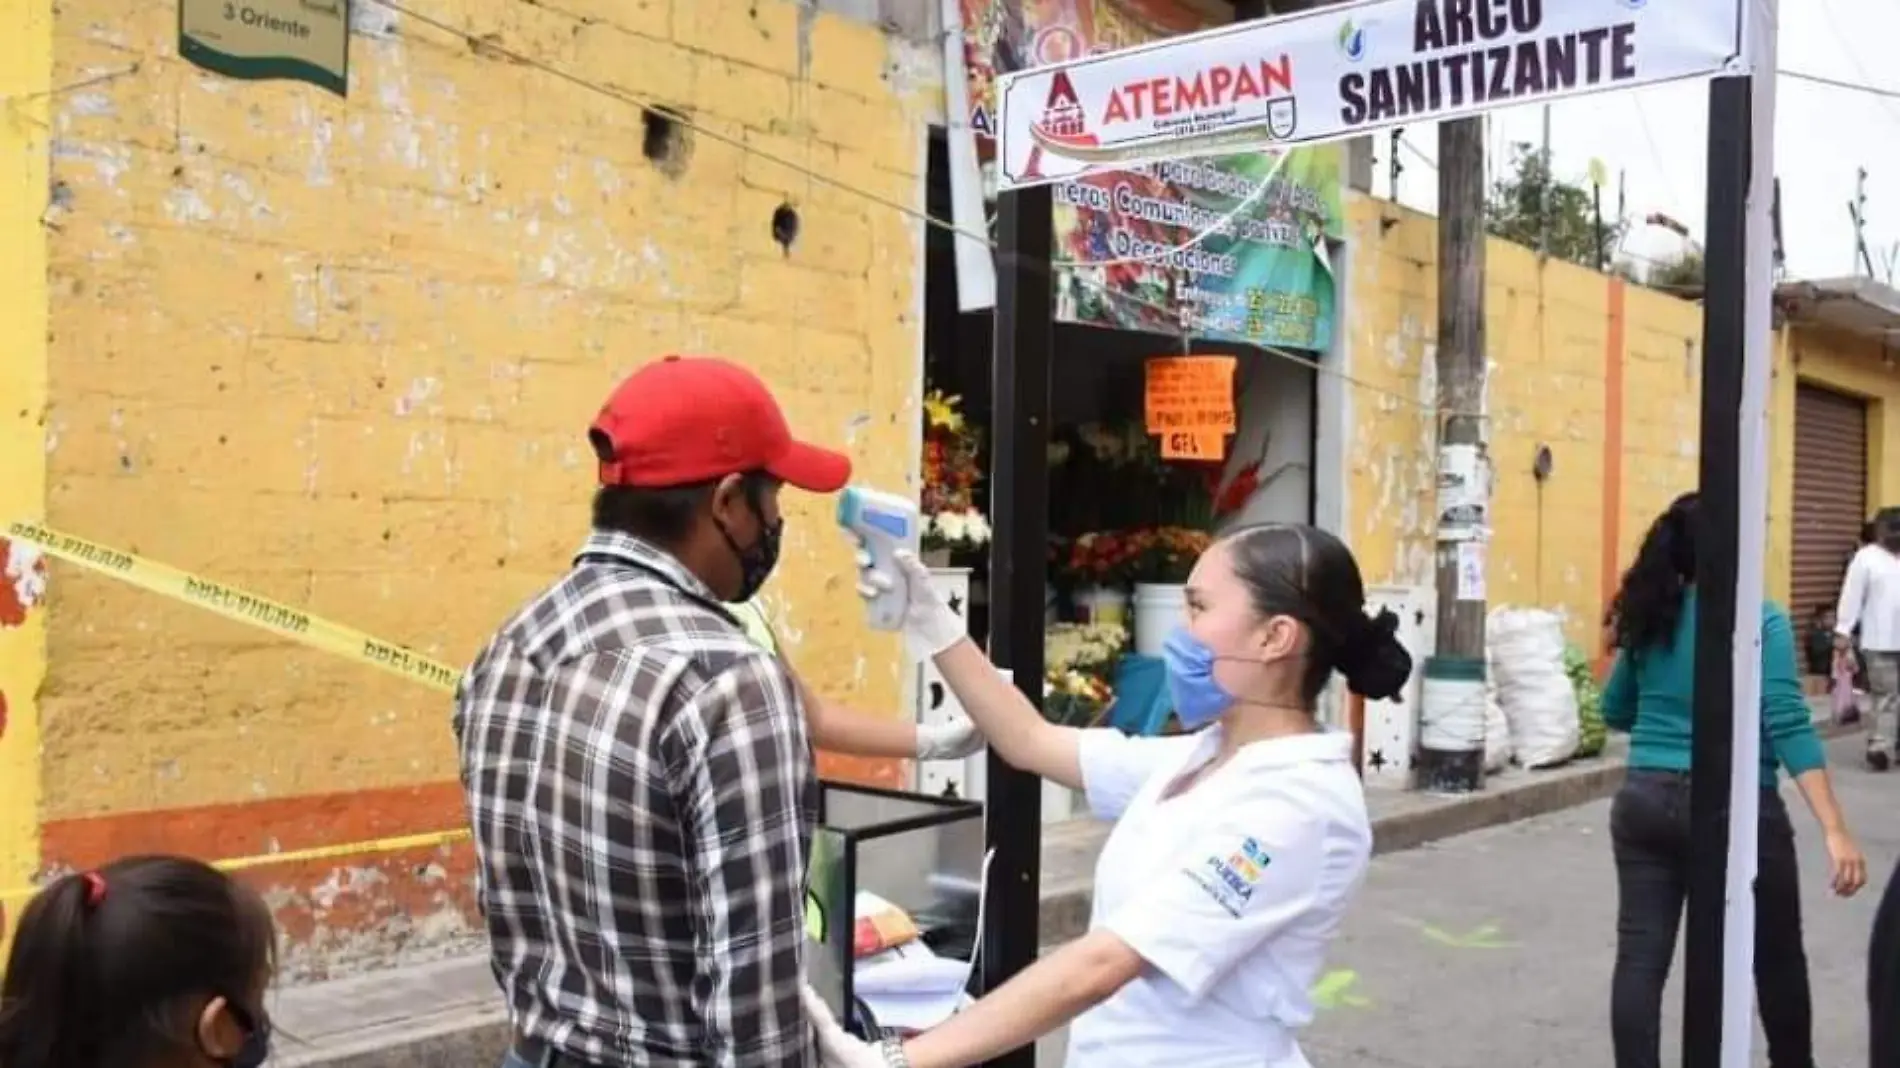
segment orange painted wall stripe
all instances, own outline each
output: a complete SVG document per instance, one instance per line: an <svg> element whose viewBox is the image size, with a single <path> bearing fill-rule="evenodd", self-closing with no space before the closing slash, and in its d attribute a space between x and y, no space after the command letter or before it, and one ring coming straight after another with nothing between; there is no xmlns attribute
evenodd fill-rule
<svg viewBox="0 0 1900 1068"><path fill-rule="evenodd" d="M458 781L409 786L48 821L43 830L43 852L49 863L97 864L131 853L168 852L215 860L466 827L465 807Z"/></svg>
<svg viewBox="0 0 1900 1068"><path fill-rule="evenodd" d="M1626 282L1613 276L1608 282L1606 295L1607 325L1604 357L1604 384L1605 388L1601 517L1601 590L1600 611L1607 611L1620 580L1620 544L1623 483L1624 381L1626 318ZM1607 636L1602 640L1601 659L1607 664L1610 653Z"/></svg>
<svg viewBox="0 0 1900 1068"><path fill-rule="evenodd" d="M406 786L48 821L42 832L42 852L49 864L96 865L127 854L165 852L216 860L466 828L466 810L459 781ZM850 757L820 752L819 771L826 778L894 788L907 785L905 761Z"/></svg>

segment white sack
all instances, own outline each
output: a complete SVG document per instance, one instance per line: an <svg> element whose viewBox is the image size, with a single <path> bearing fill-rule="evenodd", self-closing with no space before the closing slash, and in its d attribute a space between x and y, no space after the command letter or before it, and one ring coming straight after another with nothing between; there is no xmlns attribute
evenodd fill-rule
<svg viewBox="0 0 1900 1068"><path fill-rule="evenodd" d="M1494 682L1498 704L1509 727L1511 745L1519 762L1529 769L1559 765L1575 756L1580 740L1579 711L1573 687L1564 669L1565 638L1560 618L1555 613L1540 609L1498 608L1491 613L1487 621L1488 675Z"/></svg>

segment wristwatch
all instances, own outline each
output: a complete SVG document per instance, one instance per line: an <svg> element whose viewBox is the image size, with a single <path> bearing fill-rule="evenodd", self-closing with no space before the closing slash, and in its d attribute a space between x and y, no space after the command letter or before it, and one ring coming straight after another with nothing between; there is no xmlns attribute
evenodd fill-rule
<svg viewBox="0 0 1900 1068"><path fill-rule="evenodd" d="M904 1050L902 1040L895 1037L887 1037L878 1043L878 1050L882 1055L886 1068L911 1068L911 1063Z"/></svg>

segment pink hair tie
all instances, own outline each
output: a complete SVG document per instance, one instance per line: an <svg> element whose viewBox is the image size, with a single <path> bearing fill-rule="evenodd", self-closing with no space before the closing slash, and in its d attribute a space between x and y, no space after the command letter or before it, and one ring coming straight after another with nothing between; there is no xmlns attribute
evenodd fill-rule
<svg viewBox="0 0 1900 1068"><path fill-rule="evenodd" d="M97 907L103 900L106 894L107 886L104 876L95 870L83 873L81 877L86 889L85 904L89 907Z"/></svg>

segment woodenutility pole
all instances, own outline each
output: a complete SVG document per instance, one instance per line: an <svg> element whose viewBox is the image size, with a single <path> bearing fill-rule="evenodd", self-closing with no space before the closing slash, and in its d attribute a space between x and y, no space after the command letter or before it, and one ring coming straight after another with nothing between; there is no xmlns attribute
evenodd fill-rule
<svg viewBox="0 0 1900 1068"><path fill-rule="evenodd" d="M1488 427L1484 418L1486 363L1485 321L1484 122L1481 117L1441 122L1438 127L1439 220L1438 273L1436 570L1436 650L1425 663L1420 718L1418 785L1433 792L1470 792L1482 786L1485 710L1486 546L1489 523Z"/></svg>

